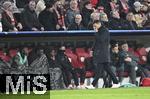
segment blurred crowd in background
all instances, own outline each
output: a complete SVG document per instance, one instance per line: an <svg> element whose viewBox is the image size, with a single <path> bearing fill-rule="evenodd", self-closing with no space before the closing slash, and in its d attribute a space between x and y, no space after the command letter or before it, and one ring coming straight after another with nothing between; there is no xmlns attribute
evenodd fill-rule
<svg viewBox="0 0 150 99"><path fill-rule="evenodd" d="M93 29L92 24L95 20L99 20L102 23L108 28L114 30L124 30L129 29L133 30L142 29L150 29L150 0L1 0L0 3L1 12L0 13L0 30L3 31L46 31L67 30L84 30Z"/></svg>

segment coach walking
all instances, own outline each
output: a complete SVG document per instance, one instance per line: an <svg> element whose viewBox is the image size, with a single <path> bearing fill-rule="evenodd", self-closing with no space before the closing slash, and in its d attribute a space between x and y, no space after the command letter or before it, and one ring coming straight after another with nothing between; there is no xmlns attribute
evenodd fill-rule
<svg viewBox="0 0 150 99"><path fill-rule="evenodd" d="M112 87L119 87L118 81L115 75L112 71L110 65L110 50L109 46L110 42L110 34L107 28L106 28L102 25L100 21L96 21L93 23L93 27L96 32L95 39L95 44L93 50L93 59L94 65L96 69L96 70L93 82L92 81L92 85L86 87L89 89L94 89L99 79L102 75L104 71L105 70L110 76L113 81L113 83L114 83Z"/></svg>

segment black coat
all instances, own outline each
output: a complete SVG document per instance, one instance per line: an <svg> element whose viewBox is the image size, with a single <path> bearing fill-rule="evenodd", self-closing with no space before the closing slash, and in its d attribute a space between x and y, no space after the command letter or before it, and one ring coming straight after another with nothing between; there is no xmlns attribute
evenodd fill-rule
<svg viewBox="0 0 150 99"><path fill-rule="evenodd" d="M39 30L40 30L42 26L39 22L37 15L35 11L31 11L27 5L24 9L24 11L22 11L21 16L22 20L21 20L23 27L23 29L28 31L32 30L33 27L38 29Z"/></svg>
<svg viewBox="0 0 150 99"><path fill-rule="evenodd" d="M57 15L56 17L55 13L51 12L46 9L44 10L40 13L38 18L40 22L44 27L46 31L55 31L56 29L57 20L56 19Z"/></svg>
<svg viewBox="0 0 150 99"><path fill-rule="evenodd" d="M93 51L95 52L93 52L93 56L94 60L92 61L99 63L111 62L110 61L110 50L109 46L110 40L110 34L108 30L108 29L103 26L98 30L98 31L95 36L95 40L96 38L95 43Z"/></svg>

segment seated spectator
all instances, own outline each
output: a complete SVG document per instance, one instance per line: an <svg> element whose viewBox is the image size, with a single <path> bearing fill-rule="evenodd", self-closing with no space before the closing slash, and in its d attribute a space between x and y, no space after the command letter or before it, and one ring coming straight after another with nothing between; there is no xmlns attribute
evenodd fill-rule
<svg viewBox="0 0 150 99"><path fill-rule="evenodd" d="M50 3L46 3L46 8L40 13L38 18L40 23L42 24L46 32L47 31L55 31L56 29L57 22L56 15L55 16L53 5Z"/></svg>
<svg viewBox="0 0 150 99"><path fill-rule="evenodd" d="M16 6L19 8L24 8L27 3L28 5L29 0L16 0Z"/></svg>
<svg viewBox="0 0 150 99"><path fill-rule="evenodd" d="M87 28L88 26L89 20L90 22L90 17L93 12L94 11L90 2L88 1L84 3L82 10L83 21L83 25Z"/></svg>
<svg viewBox="0 0 150 99"><path fill-rule="evenodd" d="M0 58L0 74L9 74L11 70L12 59L11 59L7 48L2 48Z"/></svg>
<svg viewBox="0 0 150 99"><path fill-rule="evenodd" d="M149 30L150 28L150 11L147 15L147 19L143 26L144 26L144 29Z"/></svg>
<svg viewBox="0 0 150 99"><path fill-rule="evenodd" d="M120 16L120 14L116 11L115 10L111 12L111 17L109 25L109 29L119 30L123 29L127 29L127 25L123 23L125 23L125 19L124 21Z"/></svg>
<svg viewBox="0 0 150 99"><path fill-rule="evenodd" d="M38 16L40 12L44 10L46 6L45 5L45 1L43 0L38 0L35 11L37 15Z"/></svg>
<svg viewBox="0 0 150 99"><path fill-rule="evenodd" d="M126 17L127 22L124 24L127 24L128 27L126 28L130 30L134 30L138 29L137 25L135 21L135 18L132 12L129 12Z"/></svg>
<svg viewBox="0 0 150 99"><path fill-rule="evenodd" d="M70 3L70 8L67 10L66 15L66 19L67 27L72 24L73 24L75 17L76 14L80 14L80 12L78 6L78 2L75 0L71 0Z"/></svg>
<svg viewBox="0 0 150 99"><path fill-rule="evenodd" d="M84 30L85 28L82 23L82 16L80 14L76 14L78 15L75 15L75 22L68 27L68 30Z"/></svg>
<svg viewBox="0 0 150 99"><path fill-rule="evenodd" d="M12 5L13 4L9 1L5 1L3 4L4 11L2 13L2 23L3 31L9 31L10 32L15 31L15 32L22 29L22 24L17 22L17 21L14 16L13 13L12 8L13 10Z"/></svg>
<svg viewBox="0 0 150 99"><path fill-rule="evenodd" d="M58 60L60 63L62 67L63 76L65 84L68 89L77 88L79 88L79 84L78 77L75 71L68 58L65 54L65 48L66 50L65 46L61 46L58 52L57 59L58 57ZM70 74L71 74L73 79L74 79L75 86L72 85L71 80Z"/></svg>
<svg viewBox="0 0 150 99"><path fill-rule="evenodd" d="M58 60L56 56L57 56L57 54L56 50L52 49L50 50L46 50L49 52L46 53L47 55L49 66L50 81L50 89L54 90L55 89L64 89L65 88L65 84L64 84L62 72L61 67L62 69L61 65Z"/></svg>
<svg viewBox="0 0 150 99"><path fill-rule="evenodd" d="M39 22L37 15L35 11L36 3L34 0L30 0L28 4L24 9L24 11L22 11L21 15L22 21L21 19L22 23L24 32L25 31L40 31L40 30L44 31L44 29Z"/></svg>
<svg viewBox="0 0 150 99"><path fill-rule="evenodd" d="M103 23L105 27L109 28L109 21L106 13L104 12L102 13L100 13L100 19L102 23L102 25Z"/></svg>
<svg viewBox="0 0 150 99"><path fill-rule="evenodd" d="M98 12L94 12L92 13L90 18L91 18L89 23L88 24L88 29L93 30L93 22L97 20L100 20L100 17Z"/></svg>
<svg viewBox="0 0 150 99"><path fill-rule="evenodd" d="M122 42L121 47L121 51L119 53L119 65L122 66L124 67L122 68L127 68L127 70L128 70L131 81L131 83L136 85L136 70L138 69L136 69L138 65L137 61L138 63L138 58L136 56L135 57L133 53L129 52L128 44L126 42Z"/></svg>
<svg viewBox="0 0 150 99"><path fill-rule="evenodd" d="M112 11L114 10L119 11L119 7L118 0L110 0L112 1L108 3L110 3L111 11Z"/></svg>
<svg viewBox="0 0 150 99"><path fill-rule="evenodd" d="M16 55L16 56L13 57L12 62L12 67L11 74L26 74L27 73L26 69L28 66L27 53L26 47L21 47Z"/></svg>
<svg viewBox="0 0 150 99"><path fill-rule="evenodd" d="M119 5L120 9L120 15L124 20L126 16L126 15L129 11L129 7L128 2L127 0L119 0L120 7Z"/></svg>
<svg viewBox="0 0 150 99"><path fill-rule="evenodd" d="M30 53L28 57L29 65L29 74L48 74L48 66L49 66L47 58L44 52L44 49L41 47L37 47L33 49L31 53Z"/></svg>
<svg viewBox="0 0 150 99"><path fill-rule="evenodd" d="M65 10L63 6L61 1L56 1L54 4L54 12L56 16L57 26L56 24L56 29L59 30L66 30L65 17Z"/></svg>

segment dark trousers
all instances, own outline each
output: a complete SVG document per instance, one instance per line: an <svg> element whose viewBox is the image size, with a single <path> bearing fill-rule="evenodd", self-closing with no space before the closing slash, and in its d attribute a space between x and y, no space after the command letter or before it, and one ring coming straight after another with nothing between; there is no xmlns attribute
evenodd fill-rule
<svg viewBox="0 0 150 99"><path fill-rule="evenodd" d="M124 65L127 66L127 71L128 69L130 79L132 84L136 84L136 72L135 68L137 65L138 64L134 61L127 63Z"/></svg>
<svg viewBox="0 0 150 99"><path fill-rule="evenodd" d="M71 80L73 77L75 85L78 86L79 84L78 77L74 69L68 68L66 68L62 70L63 74L64 82L67 87L68 87L69 84L71 84Z"/></svg>
<svg viewBox="0 0 150 99"><path fill-rule="evenodd" d="M110 76L113 82L113 83L118 84L118 81L110 66L111 65L107 62L105 63L97 63L95 64L96 66L95 65L96 69L95 76L93 81L92 84L93 86L97 86L96 85L99 79L103 74L103 73L105 70L107 74L108 73Z"/></svg>
<svg viewBox="0 0 150 99"><path fill-rule="evenodd" d="M80 79L80 83L81 85L84 84L85 78L86 73L85 68L76 68L75 70L77 74L78 72Z"/></svg>

